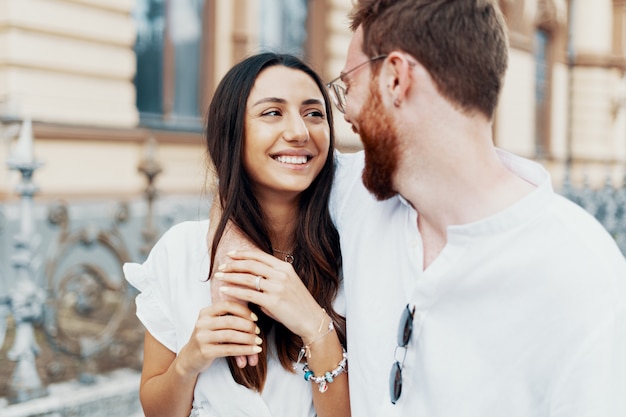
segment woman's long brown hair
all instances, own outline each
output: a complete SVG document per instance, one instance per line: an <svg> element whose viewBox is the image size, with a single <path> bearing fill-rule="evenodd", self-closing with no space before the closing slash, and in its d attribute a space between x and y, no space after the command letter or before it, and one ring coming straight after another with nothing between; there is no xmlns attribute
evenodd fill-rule
<svg viewBox="0 0 626 417"><path fill-rule="evenodd" d="M327 159L320 173L309 187L300 195L293 249L293 267L316 301L327 311L334 323L341 343L345 346L345 318L336 312L332 305L340 287L341 254L338 233L331 219L328 207L331 187L334 175L334 157L335 141L330 100L324 84L317 74L301 60L289 54L263 53L248 58L233 67L224 77L217 88L208 111L206 137L207 149L218 179L218 189L222 213L211 247L211 271L213 267L216 250L229 220L243 232L260 249L271 254L272 248L265 216L254 194L252 185L243 165L246 107L248 98L258 75L266 68L278 65L302 71L311 77L318 86L325 100L325 111L330 130L330 146ZM250 306L259 317L260 336L266 341L270 330L274 328L274 340L279 360L286 370L293 371L292 364L297 358L301 345L301 339L284 326L263 314L257 306ZM228 358L229 366L235 381L249 388L262 391L267 375L267 349L259 353L259 365L237 368L233 357Z"/></svg>

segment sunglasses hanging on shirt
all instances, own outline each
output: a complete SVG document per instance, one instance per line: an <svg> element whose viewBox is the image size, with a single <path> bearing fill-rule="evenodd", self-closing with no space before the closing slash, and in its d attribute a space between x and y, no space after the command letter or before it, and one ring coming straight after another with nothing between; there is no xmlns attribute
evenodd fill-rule
<svg viewBox="0 0 626 417"><path fill-rule="evenodd" d="M407 304L400 319L397 337L397 345L394 354L395 361L391 369L389 383L390 395L392 404L396 404L402 393L402 371L407 352L407 346L411 337L413 329L413 320L415 312L415 306L411 309L408 303ZM402 359L398 361L398 350L403 349Z"/></svg>

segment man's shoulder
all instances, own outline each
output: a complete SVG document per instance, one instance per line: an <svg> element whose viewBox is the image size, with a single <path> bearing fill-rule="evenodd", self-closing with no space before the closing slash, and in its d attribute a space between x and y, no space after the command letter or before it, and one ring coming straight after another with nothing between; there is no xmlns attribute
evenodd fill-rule
<svg viewBox="0 0 626 417"><path fill-rule="evenodd" d="M334 156L335 160L335 172L330 201L330 207L333 218L338 219L345 210L345 206L351 201L355 201L353 195L357 188L364 188L361 181L361 175L364 164L364 155L362 151L353 153L342 153L337 151Z"/></svg>
<svg viewBox="0 0 626 417"><path fill-rule="evenodd" d="M377 200L374 196L364 185L362 181L362 174L365 162L363 150L352 153L342 153L336 152L335 156L336 164L336 173L330 200L331 214L340 228L347 223L371 222L379 219L385 222L394 214L403 213L412 208L398 195L383 201Z"/></svg>
<svg viewBox="0 0 626 417"><path fill-rule="evenodd" d="M339 174L345 174L343 173L353 174L357 172L359 176L364 166L364 150L353 152L344 152L336 151L334 155L335 156L336 172Z"/></svg>

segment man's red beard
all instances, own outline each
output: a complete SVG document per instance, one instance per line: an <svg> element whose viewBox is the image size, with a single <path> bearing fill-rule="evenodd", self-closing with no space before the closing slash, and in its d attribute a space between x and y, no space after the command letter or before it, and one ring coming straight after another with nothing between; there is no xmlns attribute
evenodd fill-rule
<svg viewBox="0 0 626 417"><path fill-rule="evenodd" d="M365 186L379 201L389 199L397 194L392 182L397 168L399 154L397 133L391 117L382 104L382 98L378 88L377 77L370 82L370 94L356 120L360 137L365 151L365 167L362 174L362 179Z"/></svg>

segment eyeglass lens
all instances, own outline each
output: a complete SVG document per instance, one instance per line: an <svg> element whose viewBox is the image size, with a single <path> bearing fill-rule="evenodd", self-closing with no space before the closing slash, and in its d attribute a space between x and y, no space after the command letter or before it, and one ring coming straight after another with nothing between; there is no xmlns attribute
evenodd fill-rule
<svg viewBox="0 0 626 417"><path fill-rule="evenodd" d="M339 77L327 84L327 87L331 89L334 101L337 107L340 112L345 113L346 97L346 87L342 84L342 77L343 77L370 63L387 57L387 55L378 55L354 67Z"/></svg>
<svg viewBox="0 0 626 417"><path fill-rule="evenodd" d="M414 306L412 310L408 304L407 304L400 319L397 336L397 348L406 348L410 340L413 329L413 321L415 310ZM396 360L392 366L389 383L390 395L392 404L396 404L397 400L400 398L402 390L402 369L404 365L404 361L406 356L406 349L401 362L396 359Z"/></svg>
<svg viewBox="0 0 626 417"><path fill-rule="evenodd" d="M339 80L331 85L332 94L335 104L340 112L345 113L345 88L341 85L338 84Z"/></svg>

